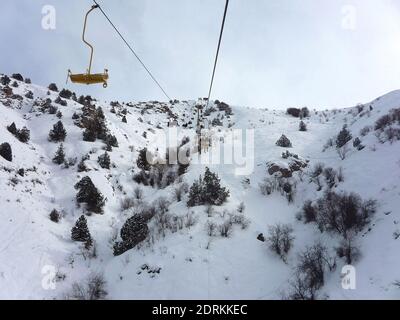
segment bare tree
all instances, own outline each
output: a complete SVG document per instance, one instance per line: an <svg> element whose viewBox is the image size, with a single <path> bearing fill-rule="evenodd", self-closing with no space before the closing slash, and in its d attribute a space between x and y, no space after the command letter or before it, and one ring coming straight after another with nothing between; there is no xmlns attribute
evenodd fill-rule
<svg viewBox="0 0 400 320"><path fill-rule="evenodd" d="M134 195L137 200L139 200L143 199L143 191L140 187L136 187L134 190Z"/></svg>
<svg viewBox="0 0 400 320"><path fill-rule="evenodd" d="M347 144L339 148L337 148L337 152L339 156L342 159L340 160L345 160L350 150L349 146Z"/></svg>
<svg viewBox="0 0 400 320"><path fill-rule="evenodd" d="M288 253L292 246L294 238L293 233L293 229L290 225L286 224L278 224L269 227L269 235L266 239L270 249L279 255L284 262L286 262L286 258Z"/></svg>
<svg viewBox="0 0 400 320"><path fill-rule="evenodd" d="M103 274L93 274L88 277L85 283L81 284L76 282L72 285L72 293L67 297L71 299L82 300L102 300L107 296L107 292L105 288L106 283Z"/></svg>
<svg viewBox="0 0 400 320"><path fill-rule="evenodd" d="M356 242L355 235L354 233L350 235L345 239L342 239L340 245L336 250L337 254L340 258L344 258L346 262L346 264L351 264L355 262L360 258L361 254L360 250Z"/></svg>

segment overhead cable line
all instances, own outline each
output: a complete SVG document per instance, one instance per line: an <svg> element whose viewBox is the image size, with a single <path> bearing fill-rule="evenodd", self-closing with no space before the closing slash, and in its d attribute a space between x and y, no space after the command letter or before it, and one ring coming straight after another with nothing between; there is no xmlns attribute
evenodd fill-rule
<svg viewBox="0 0 400 320"><path fill-rule="evenodd" d="M135 51L118 29L115 25L97 2L97 1L93 0L93 2L97 5L101 12L123 41L132 53L147 72L152 79L161 90L166 97L170 100L171 100L170 96L168 95L164 89L160 84L152 73Z"/></svg>
<svg viewBox="0 0 400 320"><path fill-rule="evenodd" d="M211 81L208 94L207 105L208 107L209 100L211 96L216 69L218 61L219 53L221 45L223 34L226 18L229 4L229 0L226 0L225 8L222 22L219 39L216 54L214 64Z"/></svg>
<svg viewBox="0 0 400 320"><path fill-rule="evenodd" d="M218 43L217 49L215 57L212 75L206 104L206 109L208 108L209 102L211 95L217 66L219 55L223 34L226 18L229 4L229 0L226 0L226 1L221 28ZM201 148L202 141L201 130L202 126L201 123L203 123L203 113L200 114L200 108L197 109L198 114L197 121L198 146L198 151L200 155L202 151Z"/></svg>

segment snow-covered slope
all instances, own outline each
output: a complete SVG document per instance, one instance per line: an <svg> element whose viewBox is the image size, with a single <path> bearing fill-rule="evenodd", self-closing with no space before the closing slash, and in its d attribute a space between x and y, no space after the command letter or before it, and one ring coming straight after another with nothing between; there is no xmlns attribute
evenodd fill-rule
<svg viewBox="0 0 400 320"><path fill-rule="evenodd" d="M140 185L132 179L139 170L136 163L139 150L145 147L155 152L160 145L164 130L172 118L179 128L179 137L189 136L193 150L197 115L195 105L205 101L128 103L91 102L102 107L108 129L118 139L118 145L109 152L112 164L110 169L102 169L96 160L104 151L105 144L99 138L94 142L82 141L82 127L77 126L75 114L81 114L83 105L72 99L64 99L66 106L56 103L59 93L17 80L16 87L12 86L13 79L8 88L0 83L0 143L8 142L12 148L12 163L0 156L0 289L0 298L61 299L70 295L74 283L84 283L92 273L103 274L108 299L280 299L288 291L299 253L320 239L333 255L339 238L331 233L321 233L314 224L305 224L296 218L306 199L317 200L326 190L325 181L319 191L315 183L310 182L309 174L318 162L343 173L344 181L338 181L333 188L336 192L345 191L358 193L363 199L378 199L378 208L371 224L356 236L362 255L355 265L357 272L357 290L343 290L341 284L341 269L346 263L338 257L336 270L326 274L325 283L317 297L335 299L400 298L400 290L394 283L400 276L398 269L400 262L400 240L393 235L400 230L400 179L400 141L379 141L373 126L378 119L400 105L400 90L390 93L370 103L349 109L312 112L304 121L309 129L304 132L299 131L299 119L280 111L232 107L233 114L217 109L218 103L209 102L216 110L209 114L207 124L222 124L211 129L214 143L205 155L216 150L219 140L229 145L228 135L235 129L254 129L254 154L248 154L248 161L254 164L254 170L246 176L235 174L235 166L222 163L203 164L195 153L185 174L164 189ZM158 231L155 221L149 221L150 235L143 243L119 256L113 256L113 245L123 224L140 206L155 204L161 196L169 201L169 214L182 221L182 228L173 232L167 228L164 233ZM96 257L84 250L82 244L71 240L71 229L85 210L77 206L74 186L83 176L89 176L106 199L104 214L87 215L88 226L96 247ZM229 189L230 196L225 204L214 207L211 215L205 206L187 207L187 191L180 202L174 198L175 189L184 183L191 185L207 167L220 176L222 185ZM278 191L266 196L261 193L259 185L269 175L268 168L272 164L287 168L293 157L281 158L286 149L274 144L284 133L294 146L288 150L307 166L291 178L296 184L296 193L291 204ZM289 223L293 226L295 240L285 263L256 237L262 233L268 237L268 227L277 223ZM91 171L78 173L76 162L66 168L51 162L60 143L48 142L48 133L59 119L68 133L63 144L67 158L90 157L84 162ZM349 149L343 161L334 147L325 146L327 141L337 135L345 123L355 139L359 136L365 148L359 151L349 142ZM208 234L207 226L214 222L217 227L235 213L240 203L244 204L244 227L234 225L229 237ZM26 126L30 131L30 140L26 143L20 142L7 128L13 121L18 129ZM143 199L125 211L121 207L122 200L133 197L138 186L143 192ZM63 213L62 220L56 224L48 216L54 208ZM43 108L47 99L63 114ZM30 90L34 97L25 96Z"/></svg>

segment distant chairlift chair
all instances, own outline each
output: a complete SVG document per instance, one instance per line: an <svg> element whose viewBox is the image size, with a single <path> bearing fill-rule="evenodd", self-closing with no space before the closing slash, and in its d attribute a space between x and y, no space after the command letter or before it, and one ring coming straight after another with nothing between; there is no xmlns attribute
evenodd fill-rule
<svg viewBox="0 0 400 320"><path fill-rule="evenodd" d="M68 76L73 83L86 84L88 85L93 84L98 84L102 83L104 88L108 87L107 86L107 81L109 77L107 68L106 70L105 68L104 73L91 74L91 69L93 57L93 52L94 50L92 45L85 40L85 35L88 15L95 9L100 7L97 5L93 5L91 9L87 12L85 17L82 38L83 42L90 48L91 52L90 57L90 61L87 73L81 74L74 74L68 69ZM68 77L67 80L68 82Z"/></svg>

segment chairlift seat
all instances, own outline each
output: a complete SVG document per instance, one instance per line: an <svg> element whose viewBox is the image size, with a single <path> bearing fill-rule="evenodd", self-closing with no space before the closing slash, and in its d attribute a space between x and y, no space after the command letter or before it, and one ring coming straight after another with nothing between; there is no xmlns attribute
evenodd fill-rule
<svg viewBox="0 0 400 320"><path fill-rule="evenodd" d="M91 74L87 73L81 74L72 74L70 71L69 75L71 82L75 83L91 85L89 84L98 84L102 83L103 87L107 87L107 80L109 79L108 70L106 69L103 73Z"/></svg>

